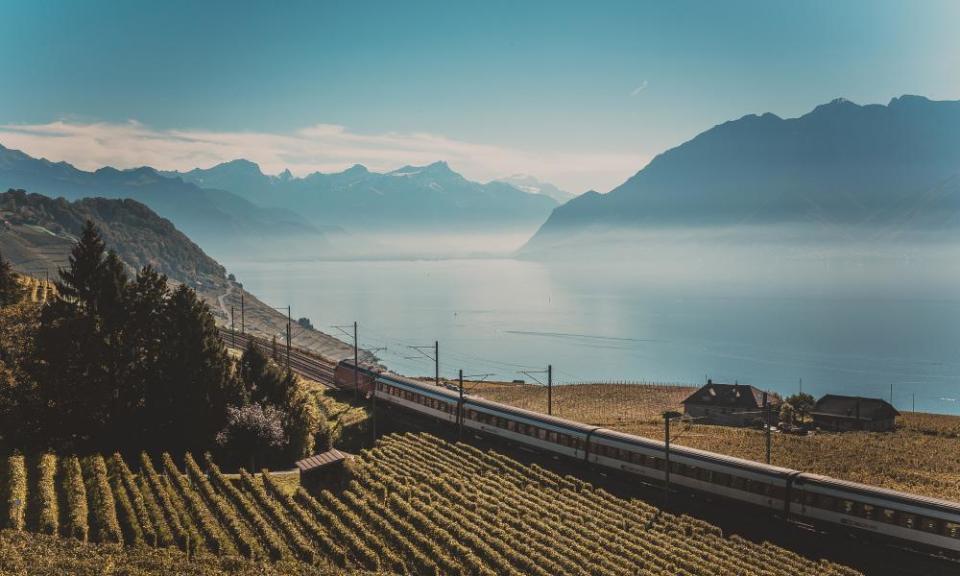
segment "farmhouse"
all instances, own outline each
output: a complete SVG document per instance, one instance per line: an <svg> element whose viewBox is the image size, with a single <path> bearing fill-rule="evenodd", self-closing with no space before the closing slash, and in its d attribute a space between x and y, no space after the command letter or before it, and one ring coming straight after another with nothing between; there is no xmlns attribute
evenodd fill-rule
<svg viewBox="0 0 960 576"><path fill-rule="evenodd" d="M891 405L882 399L835 395L828 394L819 399L816 403L811 413L814 425L825 430L844 431L852 430L891 431L895 429L895 419L900 413Z"/></svg>
<svg viewBox="0 0 960 576"><path fill-rule="evenodd" d="M703 423L733 426L751 426L759 420L763 421L765 412L763 398L764 392L749 385L715 383L709 379L706 384L683 401L685 415L696 418ZM780 400L779 396L771 393L768 398L770 405L770 418L773 424L778 420Z"/></svg>

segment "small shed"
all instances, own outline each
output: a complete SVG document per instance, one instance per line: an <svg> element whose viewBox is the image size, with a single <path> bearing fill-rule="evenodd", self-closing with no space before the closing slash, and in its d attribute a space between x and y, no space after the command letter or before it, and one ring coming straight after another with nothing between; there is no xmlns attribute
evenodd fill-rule
<svg viewBox="0 0 960 576"><path fill-rule="evenodd" d="M900 414L890 403L878 398L869 398L828 394L819 399L811 412L814 425L824 430L843 431L859 430L876 431L891 431L895 429L895 418Z"/></svg>
<svg viewBox="0 0 960 576"><path fill-rule="evenodd" d="M300 472L300 484L308 489L336 488L341 482L344 462L352 456L334 448L325 452L319 453L296 462L295 466Z"/></svg>
<svg viewBox="0 0 960 576"><path fill-rule="evenodd" d="M762 422L767 411L763 403L763 391L753 386L748 385L716 383L709 379L706 384L682 401L685 415L698 419L703 423L731 426L751 426L758 421ZM772 426L779 418L780 397L774 394L768 394L769 412Z"/></svg>

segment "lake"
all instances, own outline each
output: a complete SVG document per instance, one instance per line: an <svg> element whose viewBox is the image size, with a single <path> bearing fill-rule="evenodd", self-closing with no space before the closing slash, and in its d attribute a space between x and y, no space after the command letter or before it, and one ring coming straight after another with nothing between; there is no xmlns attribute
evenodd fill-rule
<svg viewBox="0 0 960 576"><path fill-rule="evenodd" d="M838 254L806 249L773 255L748 248L712 253L646 255L637 259L583 264L554 264L505 258L372 261L254 262L225 258L229 270L253 293L272 306L291 305L295 317L307 316L320 331L338 333L332 326L359 322L360 346L373 350L390 369L410 375L432 375L434 363L414 347L423 346L431 354L434 341L439 341L441 375L454 378L459 368L469 375L490 373L492 379L532 379L522 372L540 371L552 363L555 383L620 380L694 384L737 381L788 395L802 388L818 397L827 392L889 398L892 384L894 405L901 409L960 414L960 272L955 248L900 249Z"/></svg>

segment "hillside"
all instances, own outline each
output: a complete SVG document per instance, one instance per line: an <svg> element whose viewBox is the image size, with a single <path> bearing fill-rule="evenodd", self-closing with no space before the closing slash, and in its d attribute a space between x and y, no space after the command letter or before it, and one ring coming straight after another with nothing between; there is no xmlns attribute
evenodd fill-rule
<svg viewBox="0 0 960 576"><path fill-rule="evenodd" d="M401 574L525 574L557 576L562 574L659 575L689 574L854 575L856 571L824 561L814 561L768 543L759 544L723 533L719 528L693 518L665 513L639 500L619 498L580 480L560 476L538 466L527 466L494 452L484 452L464 444L449 444L430 435L387 436L349 464L351 478L342 492L286 490L268 474L252 475L243 472L235 484L208 458L202 466L188 455L182 469L166 454L157 462L144 455L136 466L119 458L46 456L29 460L15 455L4 460L5 497L0 503L0 516L9 528L132 547L180 548L198 556L243 557L264 562L298 560L306 564L351 570L377 570ZM162 564L177 559L176 554L156 557ZM26 501L26 510L8 503Z"/></svg>
<svg viewBox="0 0 960 576"><path fill-rule="evenodd" d="M167 172L199 186L228 190L259 204L296 211L317 226L340 226L349 231L369 232L372 226L388 230L411 230L425 227L436 230L493 229L538 226L558 203L548 194L528 193L508 183L496 181L485 184L470 181L451 169L444 161L424 166L408 166L386 173L371 172L361 164L339 173L314 173L302 178L293 177L287 172L279 176L264 175L257 164L244 160L236 160L205 169L195 169L185 173Z"/></svg>
<svg viewBox="0 0 960 576"><path fill-rule="evenodd" d="M634 176L607 194L587 193L556 209L526 248L532 253L560 242L589 240L589 234L612 230L654 230L670 227L747 227L755 225L810 224L821 230L862 228L873 234L885 231L953 231L960 222L960 101L932 101L918 96L902 96L885 105L859 105L843 99L831 101L798 118L784 119L772 114L751 115L713 127L684 144L660 154Z"/></svg>
<svg viewBox="0 0 960 576"><path fill-rule="evenodd" d="M0 216L3 220L3 229L0 233L0 251L20 269L37 273L47 271L51 274L66 263L67 256L86 220L92 220L101 231L109 249L116 251L122 260L133 272L149 264L176 282L188 284L201 290L226 286L226 273L224 267L211 258L168 220L160 217L140 202L128 199L112 200L101 198L86 198L72 202L17 190L0 193Z"/></svg>
<svg viewBox="0 0 960 576"><path fill-rule="evenodd" d="M239 242L255 247L257 238L307 235L317 242L322 242L322 237L315 228L292 212L259 206L231 192L200 187L177 178L167 177L148 167L124 170L107 167L91 172L80 170L67 163L34 158L22 152L0 146L0 189L22 189L52 197L61 197L71 200L87 197L126 198L137 200L172 222L191 237L205 246L235 246Z"/></svg>
<svg viewBox="0 0 960 576"><path fill-rule="evenodd" d="M285 314L262 302L242 288L241 284L228 278L225 268L210 256L169 221L137 201L128 199L87 198L71 202L61 198L55 199L19 190L12 190L0 195L0 252L11 261L17 271L45 280L55 280L57 268L66 267L68 256L86 219L93 221L101 232L109 249L114 250L132 272L150 264L174 282L186 284L196 289L199 296L210 306L219 326L229 326L231 306L235 309L236 327L240 327L241 293L243 297L247 332L267 338L285 332L287 319ZM293 335L294 345L337 360L352 355L352 347L322 332L297 326Z"/></svg>

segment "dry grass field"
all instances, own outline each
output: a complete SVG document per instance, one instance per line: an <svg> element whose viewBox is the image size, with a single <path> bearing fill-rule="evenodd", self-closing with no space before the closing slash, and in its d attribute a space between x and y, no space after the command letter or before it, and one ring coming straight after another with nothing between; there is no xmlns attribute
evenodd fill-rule
<svg viewBox="0 0 960 576"><path fill-rule="evenodd" d="M934 414L904 413L898 420L898 431L890 433L855 432L841 433L821 432L805 436L796 436L776 433L772 435L772 464L949 500L960 501L960 417ZM578 384L553 387L553 413L561 417L657 439L663 439L663 424L660 414L665 410L683 410L680 401L693 391L693 387L625 384ZM757 430L680 422L673 424L672 440L678 444L758 461L765 459L764 432ZM546 413L546 389L537 386L490 383L478 383L464 386L473 393L490 399Z"/></svg>

